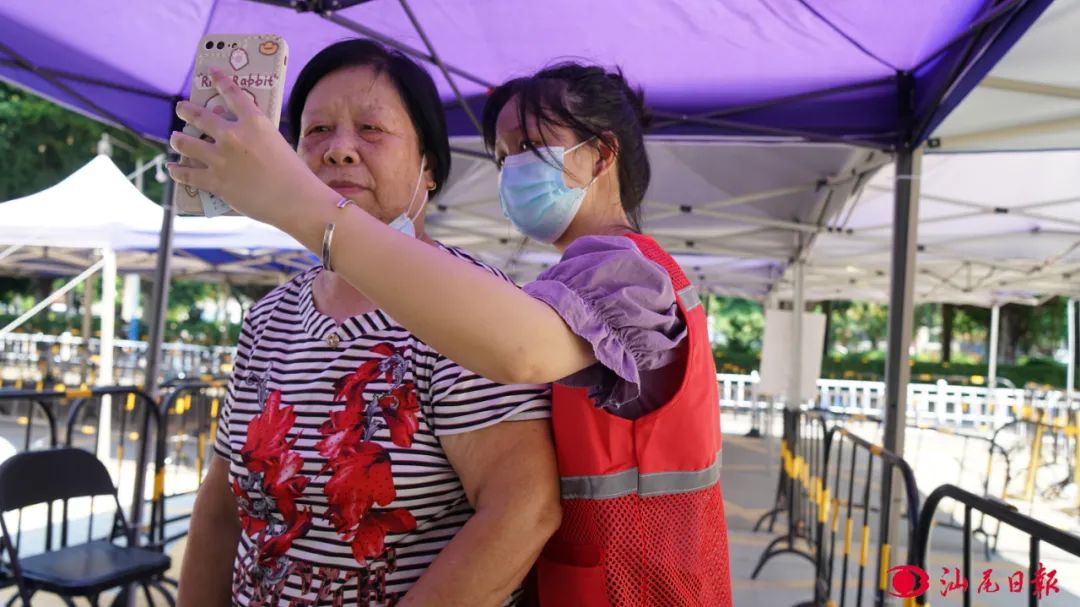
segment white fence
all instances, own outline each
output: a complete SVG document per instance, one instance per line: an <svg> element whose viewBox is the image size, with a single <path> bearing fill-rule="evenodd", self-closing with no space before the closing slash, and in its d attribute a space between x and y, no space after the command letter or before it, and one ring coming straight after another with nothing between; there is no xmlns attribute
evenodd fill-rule
<svg viewBox="0 0 1080 607"><path fill-rule="evenodd" d="M23 334L15 333L0 338L0 379L6 384L17 381L28 384L51 381L68 384L96 383L96 361L100 353L100 340L91 337L87 353L83 338L66 335ZM181 343L163 343L161 373L166 378L180 376L217 375L228 369L235 349L231 347L190 345ZM147 343L141 341L115 340L113 356L115 372L111 383L129 385L143 383L146 361Z"/></svg>
<svg viewBox="0 0 1080 607"><path fill-rule="evenodd" d="M911 383L908 389L908 416L911 420L939 425L999 426L1025 412L1044 410L1051 419L1057 419L1067 410L1064 391L996 388L990 400L988 388L952 385L940 380L937 384ZM27 383L50 380L68 384L94 383L94 362L100 350L99 339L90 339L89 358L83 350L84 341L81 337L34 334L9 334L0 339L0 377L6 385L17 380ZM883 409L885 382L818 379L815 404L820 407L856 414L879 415ZM166 377L218 374L228 371L235 348L168 343L163 345L162 375ZM757 372L747 375L717 374L721 406L726 409L747 411L766 408L772 400L757 394ZM143 381L147 344L140 341L116 340L114 354L116 384L137 384ZM1075 391L1073 402L1080 403Z"/></svg>
<svg viewBox="0 0 1080 607"><path fill-rule="evenodd" d="M1067 413L1065 392L1060 390L1036 390L1013 388L996 388L991 396L989 388L951 385L942 380L935 384L913 383L908 386L908 420L940 426L999 426L1014 418L1031 411L1045 411L1048 419L1058 420ZM847 413L874 416L880 415L884 408L885 382L818 379L814 406ZM776 402L758 394L756 388L758 377L756 372L749 375L717 374L721 407L738 411L764 410ZM1080 403L1079 395L1074 391L1073 402Z"/></svg>

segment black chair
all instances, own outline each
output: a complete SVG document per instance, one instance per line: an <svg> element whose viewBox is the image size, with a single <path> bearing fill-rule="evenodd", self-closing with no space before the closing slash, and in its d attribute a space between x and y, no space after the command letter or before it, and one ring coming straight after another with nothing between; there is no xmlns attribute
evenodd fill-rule
<svg viewBox="0 0 1080 607"><path fill-rule="evenodd" d="M109 589L136 584L141 586L149 603L154 604L149 587L154 586L165 596L167 604L174 604L172 597L157 582L170 566L170 557L159 552L138 547L117 545L111 541L121 534L130 542L134 535L125 518L108 470L94 455L81 449L62 448L19 453L0 465L0 528L8 558L7 572L17 586L24 605L29 606L32 595L39 591L57 594L68 605L75 605L70 597L85 597L96 607L100 593ZM3 514L30 506L83 497L105 496L111 496L116 506L116 516L108 540L92 540L93 518L91 513L87 543L66 546L66 529L61 539L61 548L24 558L18 557L18 547L7 527Z"/></svg>

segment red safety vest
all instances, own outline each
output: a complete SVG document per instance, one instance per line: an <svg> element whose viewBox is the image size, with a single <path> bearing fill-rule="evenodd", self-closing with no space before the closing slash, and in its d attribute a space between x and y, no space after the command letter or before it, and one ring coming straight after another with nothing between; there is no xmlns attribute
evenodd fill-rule
<svg viewBox="0 0 1080 607"><path fill-rule="evenodd" d="M667 269L677 295L677 303L688 327L686 368L679 391L661 408L637 420L622 419L595 407L584 390L555 385L553 396L553 426L561 483L563 517L561 526L545 548L537 564L537 583L541 607L674 607L689 606L728 607L732 604L726 526L720 482L720 420L715 365L707 335L706 318L695 290L674 259L650 237L634 234L630 237L645 256Z"/></svg>

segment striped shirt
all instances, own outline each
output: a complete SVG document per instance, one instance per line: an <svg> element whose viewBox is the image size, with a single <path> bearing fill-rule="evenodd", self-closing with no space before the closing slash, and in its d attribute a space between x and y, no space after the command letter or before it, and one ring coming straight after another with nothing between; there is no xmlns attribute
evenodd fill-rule
<svg viewBox="0 0 1080 607"><path fill-rule="evenodd" d="M290 606L391 605L401 598L473 514L461 482L441 446L440 437L479 429L507 420L529 420L550 418L550 395L546 386L496 384L468 371L420 341L380 309L337 323L314 308L311 284L321 269L316 266L282 285L252 307L243 324L233 374L221 415L215 450L230 462L230 482L237 499L243 528L233 571L233 603L243 605ZM510 279L459 250L439 244L440 249Z"/></svg>

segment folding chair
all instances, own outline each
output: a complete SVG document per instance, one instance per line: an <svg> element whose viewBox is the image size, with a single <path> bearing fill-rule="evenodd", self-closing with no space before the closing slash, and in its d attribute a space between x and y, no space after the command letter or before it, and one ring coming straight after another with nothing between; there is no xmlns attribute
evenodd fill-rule
<svg viewBox="0 0 1080 607"><path fill-rule="evenodd" d="M170 558L164 554L139 547L118 545L112 542L120 531L129 542L134 535L125 518L108 470L94 455L81 449L62 448L19 453L0 465L0 529L8 557L7 572L14 580L24 605L29 606L31 597L39 591L57 594L68 606L75 606L72 597L85 597L96 607L101 592L134 583L141 586L150 605L154 603L148 586L154 586L164 595L167 603L173 605L173 597L156 582L170 566ZM29 506L82 497L93 497L110 495L116 506L116 514L108 540L92 540L93 512L90 515L87 543L69 546L64 532L60 548L21 559L3 514Z"/></svg>

